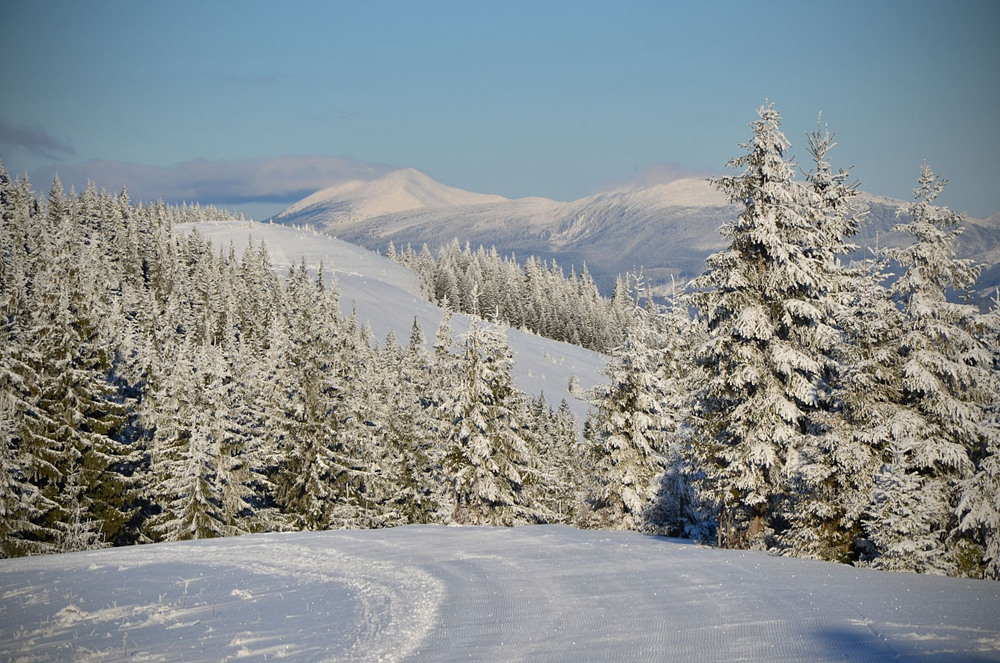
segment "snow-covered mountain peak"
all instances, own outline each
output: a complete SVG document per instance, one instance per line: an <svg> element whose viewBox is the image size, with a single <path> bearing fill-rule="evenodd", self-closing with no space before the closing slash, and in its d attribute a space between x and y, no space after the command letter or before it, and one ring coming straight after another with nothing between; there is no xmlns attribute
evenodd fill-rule
<svg viewBox="0 0 1000 663"><path fill-rule="evenodd" d="M592 202L603 200L618 199L629 201L642 201L662 207L687 207L691 208L712 207L720 207L728 205L726 197L712 185L707 178L681 178L665 183L638 187L634 186L600 193L582 200Z"/></svg>
<svg viewBox="0 0 1000 663"><path fill-rule="evenodd" d="M278 221L309 214L312 210L323 210L334 217L327 219L327 225L335 225L339 222L356 222L392 213L429 208L462 206L476 204L503 202L508 200L502 196L475 193L441 184L415 168L406 168L394 171L378 179L369 181L354 180L321 190L294 204L277 216Z"/></svg>
<svg viewBox="0 0 1000 663"><path fill-rule="evenodd" d="M707 179L699 178L683 178L664 184L652 186L649 190L650 194L659 196L663 201L675 206L684 207L716 207L725 206L729 204L724 194L714 187Z"/></svg>

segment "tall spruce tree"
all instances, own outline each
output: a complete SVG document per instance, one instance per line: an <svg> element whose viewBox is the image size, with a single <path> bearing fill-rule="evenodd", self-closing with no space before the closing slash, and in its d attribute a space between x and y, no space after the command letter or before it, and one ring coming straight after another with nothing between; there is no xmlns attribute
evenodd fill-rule
<svg viewBox="0 0 1000 663"><path fill-rule="evenodd" d="M460 523L505 525L532 522L537 519L531 504L525 504L523 489L526 483L532 481L531 452L523 431L521 395L513 388L511 377L512 355L503 332L473 324L465 337L464 349L455 391L448 407L454 419L444 463L453 487L455 504L453 520Z"/></svg>
<svg viewBox="0 0 1000 663"><path fill-rule="evenodd" d="M914 237L912 245L892 250L888 254L906 270L892 287L903 313L903 328L898 349L902 364L902 402L909 416L908 434L894 441L891 451L892 460L879 476L879 490L868 521L870 536L879 553L873 563L880 568L945 573L960 571L963 544L957 537L956 509L960 498L959 487L973 475L975 464L996 441L999 433L989 412L998 394L991 355L978 338L984 321L976 308L946 300L947 289L964 290L972 286L980 270L969 260L956 258L954 246L963 216L933 204L946 185L926 164L922 165L914 202L902 211L912 218L896 228Z"/></svg>
<svg viewBox="0 0 1000 663"><path fill-rule="evenodd" d="M983 550L984 576L996 580L1000 580L1000 435L995 434L1000 428L1000 398L996 398L988 409L988 423L994 433L987 442L986 446L978 456L973 459L976 464L976 470L973 476L961 486L961 497L958 509L960 529L972 537ZM990 349L993 357L993 380L1000 380L1000 311L1000 291L995 296L992 309L987 317L983 337L985 345ZM997 384L994 393L1000 393L1000 384Z"/></svg>
<svg viewBox="0 0 1000 663"><path fill-rule="evenodd" d="M625 343L614 351L605 371L609 384L600 388L593 398L593 418L588 428L588 461L593 473L593 484L589 497L598 526L611 528L640 529L655 492L655 481L663 471L664 438L666 426L659 355L655 347L649 347L646 323L638 323L629 329Z"/></svg>
<svg viewBox="0 0 1000 663"><path fill-rule="evenodd" d="M741 146L747 151L727 164L744 171L714 181L731 202L744 207L734 224L722 227L730 242L728 249L708 257L708 271L697 279L694 300L706 322L709 336L698 357L708 379L698 400L704 424L694 452L705 475L700 484L718 505L721 540L727 546L765 547L772 544L771 533L781 525L783 499L788 493L787 465L796 463L803 438L810 428L810 414L819 404L818 384L824 367L807 341L817 330L819 313L814 299L824 289L813 253L815 227L803 204L802 188L795 182L795 164L785 155L790 145L780 128L780 116L771 103L759 108L751 142Z"/></svg>
<svg viewBox="0 0 1000 663"><path fill-rule="evenodd" d="M857 184L849 182L849 170L832 171L828 153L837 144L819 118L816 131L807 134L808 150L815 163L800 191L803 213L811 225L801 237L801 250L814 272L813 281L796 303L799 322L794 329L801 347L820 363L817 378L817 406L810 411L807 429L801 439L799 459L789 469L792 478L785 516L789 526L779 539L784 552L797 555L843 560L851 556L860 521L853 487L879 463L870 445L861 444L845 427L845 417L853 412L840 399L845 396L843 385L850 381L853 388L861 385L846 375L865 359L851 353L853 340L865 346L868 332L857 325L858 319L871 320L864 308L886 301L877 297L879 285L841 262L841 258L856 248L845 240L854 235L866 212L856 200ZM893 312L883 309L875 314L891 316ZM854 315L843 315L852 306ZM864 283L864 295L856 287Z"/></svg>

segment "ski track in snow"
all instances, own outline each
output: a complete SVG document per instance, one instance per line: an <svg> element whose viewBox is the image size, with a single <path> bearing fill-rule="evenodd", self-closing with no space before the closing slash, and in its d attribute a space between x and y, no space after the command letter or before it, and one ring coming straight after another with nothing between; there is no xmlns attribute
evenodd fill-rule
<svg viewBox="0 0 1000 663"><path fill-rule="evenodd" d="M256 535L227 539L166 544L0 561L0 659L16 661L83 660L181 661L284 658L313 661L660 661L665 660L766 661L1000 660L1000 583L866 570L836 564L781 558L755 552L714 550L685 542L626 532L582 531L559 525L510 528L411 526L385 530Z"/></svg>

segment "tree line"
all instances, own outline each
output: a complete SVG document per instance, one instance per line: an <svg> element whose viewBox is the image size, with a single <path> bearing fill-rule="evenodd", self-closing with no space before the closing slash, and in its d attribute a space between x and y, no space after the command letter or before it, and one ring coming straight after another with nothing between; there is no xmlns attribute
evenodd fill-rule
<svg viewBox="0 0 1000 663"><path fill-rule="evenodd" d="M481 246L474 252L468 244L463 248L455 239L433 256L426 243L418 254L410 245L399 251L390 243L388 257L419 274L423 293L434 303L556 340L566 342L606 354L622 342L632 315L632 291L626 278L619 278L610 299L603 297L585 265L578 276L572 267L569 277L555 261L545 261L533 256L527 258L522 265L515 256L501 257L493 247L488 251Z"/></svg>

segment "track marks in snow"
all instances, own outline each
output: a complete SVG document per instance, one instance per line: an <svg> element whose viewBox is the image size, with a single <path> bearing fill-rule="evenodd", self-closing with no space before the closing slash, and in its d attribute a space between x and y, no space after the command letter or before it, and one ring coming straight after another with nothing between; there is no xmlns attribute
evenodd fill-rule
<svg viewBox="0 0 1000 663"><path fill-rule="evenodd" d="M28 568L16 574L0 572L0 614L13 617L0 621L0 660L130 659L163 661L224 660L248 657L292 657L319 660L397 661L412 653L433 626L441 588L435 578L392 562L360 559L340 552L315 535L290 544L289 537L249 537L211 542L193 542L17 560ZM88 570L88 557L128 556L127 564Z"/></svg>
<svg viewBox="0 0 1000 663"><path fill-rule="evenodd" d="M825 660L1000 660L1000 583L886 573L738 551L722 551L626 532L583 532L560 526L499 528L413 526L387 530L264 535L0 561L0 660L228 660L290 657L296 660L417 661L496 660L500 661Z"/></svg>

